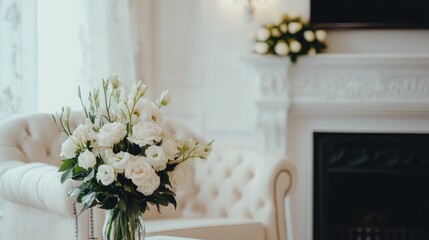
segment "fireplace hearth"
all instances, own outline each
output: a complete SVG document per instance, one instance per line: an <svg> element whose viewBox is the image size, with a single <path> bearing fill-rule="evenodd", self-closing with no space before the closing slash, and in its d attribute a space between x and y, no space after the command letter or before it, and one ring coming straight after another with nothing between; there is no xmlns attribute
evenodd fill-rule
<svg viewBox="0 0 429 240"><path fill-rule="evenodd" d="M389 134L367 133L314 133L314 214L313 218L314 240L429 240L429 134Z"/></svg>

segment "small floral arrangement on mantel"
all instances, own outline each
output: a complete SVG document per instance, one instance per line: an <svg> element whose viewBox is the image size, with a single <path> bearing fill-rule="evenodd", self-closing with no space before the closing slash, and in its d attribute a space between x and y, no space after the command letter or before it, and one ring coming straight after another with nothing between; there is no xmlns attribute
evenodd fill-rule
<svg viewBox="0 0 429 240"><path fill-rule="evenodd" d="M82 98L80 88L78 94L87 120L72 131L70 127L70 107L63 107L61 112L52 116L56 124L68 137L62 144L61 156L65 158L59 170L62 174L61 179L62 184L69 179L80 181L80 185L69 192L69 197L77 196L76 201L83 204L81 212L96 206L106 210L106 219L103 228L103 240L118 239L124 240L145 239L145 230L142 221L142 214L149 209L149 205L153 205L158 208L172 204L176 208L175 190L189 167L185 163L195 158L206 159L212 150L213 141L207 145L191 139L180 140L165 128L164 124L166 119L161 109L169 104L171 100L168 90L163 93L156 103L144 98L147 88L141 81L134 86L131 92L126 91L121 85L119 78L115 75L111 75L108 79L102 81L103 99L100 99L98 88L89 93L86 104ZM105 108L101 108L100 101L104 102Z"/></svg>
<svg viewBox="0 0 429 240"><path fill-rule="evenodd" d="M257 31L255 37L256 43L254 47L254 52L265 55L271 54L281 56L289 56L292 62L295 63L300 55L314 55L320 52L327 47L325 41L327 36L326 31L320 29L316 30L314 26L300 17L293 17L285 14L278 24L267 24Z"/></svg>

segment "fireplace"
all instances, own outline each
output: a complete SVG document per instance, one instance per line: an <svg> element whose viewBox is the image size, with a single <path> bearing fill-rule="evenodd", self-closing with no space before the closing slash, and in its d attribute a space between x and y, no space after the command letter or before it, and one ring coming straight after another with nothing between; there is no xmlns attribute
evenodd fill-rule
<svg viewBox="0 0 429 240"><path fill-rule="evenodd" d="M366 133L314 133L314 215L313 220L314 240L429 240L429 134L388 134Z"/></svg>
<svg viewBox="0 0 429 240"><path fill-rule="evenodd" d="M315 169L321 167L314 164L314 133L358 133L383 133L373 135L363 142L387 139L385 145L394 139L408 137L414 142L420 142L413 137L422 138L428 143L429 122L429 55L411 54L319 54L313 57L303 57L296 66L281 58L251 55L242 59L253 68L252 88L256 110L255 119L260 130L258 137L258 145L287 156L296 167L296 179L293 192L285 204L288 219L286 229L289 240L316 240L337 239L384 240L387 235L391 239L403 240L407 234L419 235L423 221L419 221L416 215L429 216L428 212L421 203L429 204L429 200L419 198L410 203L411 198L426 188L421 182L429 182L423 175L415 172L424 172L426 168L409 165L390 166L396 158L378 165L373 161L357 167L353 165L344 165L342 169L336 169L337 165L326 165L333 168L326 172L330 185L319 194L323 201L318 204L325 204L320 207L313 201L318 201L314 193L321 176L314 176ZM395 213L406 214L406 210L417 213L399 224ZM335 205L339 217L323 209L331 206L326 204ZM352 201L354 207L344 211L343 203ZM329 195L339 196L335 202L323 200ZM373 205L363 210L359 203L371 202ZM392 182L397 185L397 192L387 187ZM341 142L345 141L347 135L338 134ZM366 139L367 135L351 134L353 140L357 135ZM404 146L416 146L404 140ZM359 177L365 178L366 184L359 181ZM359 194L360 190L365 190L367 194ZM347 222L343 221L345 214L348 218ZM379 194L382 189L386 194ZM324 214L321 221L319 214ZM426 220L425 228L429 228ZM408 172L413 172L409 178ZM396 211L390 211L394 206Z"/></svg>

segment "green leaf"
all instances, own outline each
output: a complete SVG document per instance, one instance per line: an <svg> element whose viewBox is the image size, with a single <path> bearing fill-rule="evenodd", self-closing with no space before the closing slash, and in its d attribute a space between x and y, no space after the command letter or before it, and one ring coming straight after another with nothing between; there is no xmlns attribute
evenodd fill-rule
<svg viewBox="0 0 429 240"><path fill-rule="evenodd" d="M119 201L119 197L115 195L113 196L109 196L105 198L100 207L100 208L105 209L113 209L117 206Z"/></svg>
<svg viewBox="0 0 429 240"><path fill-rule="evenodd" d="M86 210L91 207L95 205L96 203L96 192L91 192L91 193L87 195L82 198L82 208L79 214L79 215Z"/></svg>
<svg viewBox="0 0 429 240"><path fill-rule="evenodd" d="M80 186L75 188L69 191L68 194L67 199L69 199L74 196L79 194L80 193L82 189L81 189L83 185Z"/></svg>
<svg viewBox="0 0 429 240"><path fill-rule="evenodd" d="M71 163L70 159L64 159L62 164L61 165L60 169L58 169L58 172L63 172L68 169L72 167L73 167Z"/></svg>
<svg viewBox="0 0 429 240"><path fill-rule="evenodd" d="M71 178L72 178L73 174L73 168L71 168L67 169L62 175L61 178L61 182L62 184L67 180Z"/></svg>
<svg viewBox="0 0 429 240"><path fill-rule="evenodd" d="M126 212L127 207L124 201L121 199L118 204L117 207L117 208L123 212Z"/></svg>
<svg viewBox="0 0 429 240"><path fill-rule="evenodd" d="M164 195L164 196L168 201L169 202L175 207L176 210L177 207L177 202L174 196L170 195Z"/></svg>
<svg viewBox="0 0 429 240"><path fill-rule="evenodd" d="M91 172L82 180L84 181L88 181L92 179L93 177L94 179L95 174L95 170L93 169L91 169Z"/></svg>

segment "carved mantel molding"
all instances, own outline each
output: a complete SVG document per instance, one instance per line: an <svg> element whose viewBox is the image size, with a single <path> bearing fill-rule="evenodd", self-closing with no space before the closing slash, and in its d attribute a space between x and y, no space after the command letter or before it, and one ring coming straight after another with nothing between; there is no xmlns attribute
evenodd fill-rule
<svg viewBox="0 0 429 240"><path fill-rule="evenodd" d="M272 56L251 55L243 57L244 62L251 66L256 71L258 86L258 95L255 103L259 112L258 124L265 136L265 145L267 149L282 153L286 153L287 120L290 109L297 111L310 111L319 110L336 112L345 110L376 111L405 111L429 112L429 55L411 54L407 55L381 54L320 54L312 57L301 57L296 65L289 63L288 59Z"/></svg>

